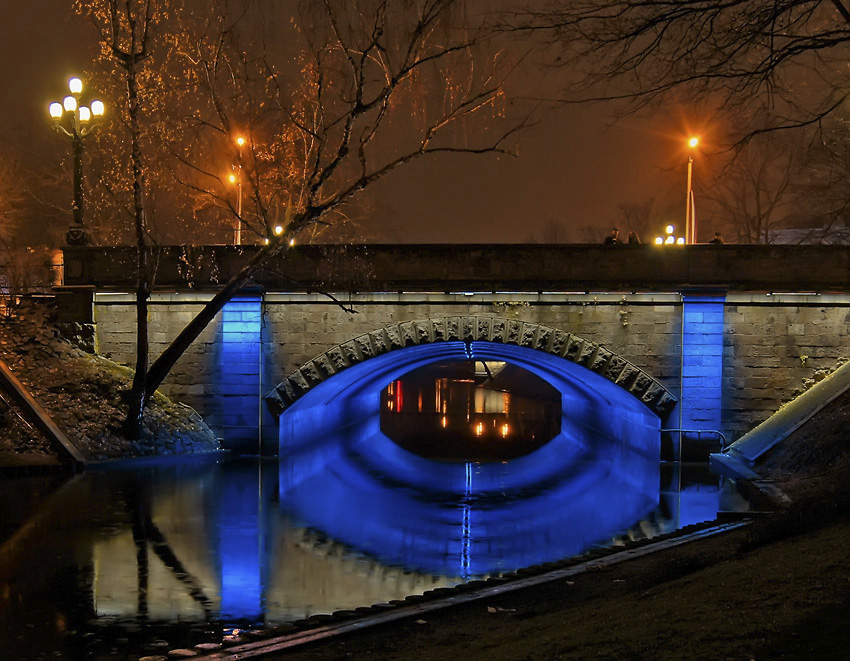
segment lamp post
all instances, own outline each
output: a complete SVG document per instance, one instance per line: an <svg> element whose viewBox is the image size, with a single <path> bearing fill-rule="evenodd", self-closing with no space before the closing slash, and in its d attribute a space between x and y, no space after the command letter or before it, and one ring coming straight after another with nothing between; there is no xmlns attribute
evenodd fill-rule
<svg viewBox="0 0 850 661"><path fill-rule="evenodd" d="M686 243L691 244L695 244L697 235L696 228L695 205L692 184L693 162L693 151L699 144L699 137L691 137L688 141L689 148L687 170L687 187L686 210L685 235Z"/></svg>
<svg viewBox="0 0 850 661"><path fill-rule="evenodd" d="M237 185L237 200L236 217L234 225L234 245L241 245L242 223L242 148L245 143L245 138L239 135L235 140L238 150L238 161L235 167L235 174L231 174L231 181Z"/></svg>
<svg viewBox="0 0 850 661"><path fill-rule="evenodd" d="M49 113L53 121L55 130L71 139L74 160L73 179L73 203L72 207L73 221L66 235L66 240L69 245L81 245L90 242L84 220L83 165L83 139L97 127L97 121L103 116L105 108L103 102L93 99L88 106L80 103L84 85L79 77L72 77L68 84L70 94L66 96L61 103L55 101L49 105Z"/></svg>

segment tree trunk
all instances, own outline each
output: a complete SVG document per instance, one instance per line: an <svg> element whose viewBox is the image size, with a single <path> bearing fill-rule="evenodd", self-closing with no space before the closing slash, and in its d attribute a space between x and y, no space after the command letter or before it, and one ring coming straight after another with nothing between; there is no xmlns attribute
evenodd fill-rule
<svg viewBox="0 0 850 661"><path fill-rule="evenodd" d="M131 44L130 56L126 63L127 77L128 105L131 139L131 156L133 175L133 193L136 245L137 249L136 326L136 362L133 382L129 396L127 416L125 422L125 434L129 439L136 440L141 436L143 416L147 401L147 391L145 384L149 360L148 309L148 301L151 289L151 281L149 252L146 245L146 221L144 191L144 172L142 164L142 153L140 141L139 104L136 73L137 58L133 55L136 44Z"/></svg>
<svg viewBox="0 0 850 661"><path fill-rule="evenodd" d="M256 253L252 259L219 290L215 295L195 316L154 362L148 371L145 386L145 397L151 397L178 360L230 299L235 295L250 281L251 277L264 262L280 252L280 245L269 245Z"/></svg>

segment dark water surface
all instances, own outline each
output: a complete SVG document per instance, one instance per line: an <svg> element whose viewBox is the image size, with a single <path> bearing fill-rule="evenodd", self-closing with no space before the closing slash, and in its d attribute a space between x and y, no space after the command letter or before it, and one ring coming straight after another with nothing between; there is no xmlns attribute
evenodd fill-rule
<svg viewBox="0 0 850 661"><path fill-rule="evenodd" d="M409 454L379 434L357 440L333 439L280 460L248 460L156 466L131 470L94 471L72 477L5 478L0 483L0 648L3 658L133 658L206 642L219 642L235 628L261 628L323 613L398 599L432 589L577 554L591 546L662 534L688 524L715 518L717 511L746 507L734 488L702 467L658 463L657 440L632 444L570 441L562 435L531 455L507 462L436 462Z"/></svg>

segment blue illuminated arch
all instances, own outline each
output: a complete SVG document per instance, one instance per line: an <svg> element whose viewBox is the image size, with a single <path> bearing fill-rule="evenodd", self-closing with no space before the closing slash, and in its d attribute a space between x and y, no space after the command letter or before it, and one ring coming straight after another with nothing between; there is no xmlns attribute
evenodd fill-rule
<svg viewBox="0 0 850 661"><path fill-rule="evenodd" d="M403 556L388 558L430 571L479 576L494 570L501 553L515 558L515 566L551 560L550 537L575 529L579 538L598 541L627 525L658 501L661 414L676 401L656 380L608 350L564 331L493 317L455 317L398 324L344 342L301 367L266 397L279 414L279 493L309 524L334 539L377 557L387 549L381 540L396 540ZM507 462L439 462L410 453L380 432L381 393L388 383L423 365L468 359L505 361L528 370L550 383L561 395L561 430L552 440L530 453ZM612 508L599 509L600 500L621 501L629 509L615 522ZM535 494L550 493L557 486L557 516ZM552 517L550 524L535 517L542 512ZM434 506L435 502L457 506Z"/></svg>
<svg viewBox="0 0 850 661"><path fill-rule="evenodd" d="M503 346L492 351L491 359L500 360L512 352L509 347L521 347L557 357L591 371L632 395L664 420L678 400L667 389L649 374L607 348L570 333L538 324L496 317L463 316L419 320L391 325L356 337L332 348L301 366L264 397L274 413L280 414L314 388L368 360L373 370L379 366L370 362L391 352L412 347L432 347L422 352L423 360L411 360L405 372L418 366L444 359L443 353L447 352L461 361L469 356L459 355L447 345L459 343L484 342Z"/></svg>

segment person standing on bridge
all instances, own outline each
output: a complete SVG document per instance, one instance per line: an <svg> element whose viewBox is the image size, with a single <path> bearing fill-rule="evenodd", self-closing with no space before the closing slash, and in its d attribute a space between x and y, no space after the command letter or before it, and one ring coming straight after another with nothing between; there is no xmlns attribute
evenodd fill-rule
<svg viewBox="0 0 850 661"><path fill-rule="evenodd" d="M613 245L621 243L619 236L619 229L616 227L612 227L611 234L606 237L604 241L604 245Z"/></svg>

